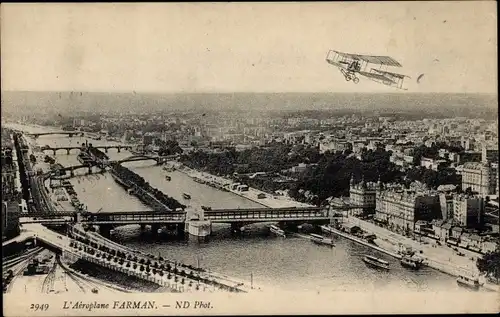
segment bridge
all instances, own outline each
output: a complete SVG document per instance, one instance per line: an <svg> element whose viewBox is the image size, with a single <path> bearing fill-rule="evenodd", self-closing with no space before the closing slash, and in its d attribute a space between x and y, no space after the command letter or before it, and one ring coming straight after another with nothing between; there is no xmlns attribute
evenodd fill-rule
<svg viewBox="0 0 500 317"><path fill-rule="evenodd" d="M153 160L159 165L166 163L167 161L171 161L179 158L179 155L178 155L161 156L157 155L137 154L120 160L112 161L112 162L120 164L128 162L139 161L149 160Z"/></svg>
<svg viewBox="0 0 500 317"><path fill-rule="evenodd" d="M180 224L189 221L186 211L156 212L158 211L123 211L119 212L83 213L78 213L74 211L59 211L48 213L32 213L26 214L24 218L20 218L20 223L39 223L56 224L78 222L83 224L102 225L110 225L117 226L129 224ZM215 223L234 223L281 222L316 221L322 222L332 219L334 211L364 208L357 205L356 206L328 207L308 207L266 208L226 209L200 210L199 215L200 220L205 220Z"/></svg>
<svg viewBox="0 0 500 317"><path fill-rule="evenodd" d="M75 176L75 171L81 169L87 169L87 173L90 174L97 173L101 173L105 171L105 167L111 164L119 164L127 162L150 160L154 160L158 166L165 163L178 157L175 156L157 156L139 155L135 155L121 160L111 161L106 162L105 164L101 166L99 171L93 172L93 167L86 164L74 165L52 170L47 173L49 177L53 177L59 173L63 173L69 171L71 175L66 178L70 178Z"/></svg>
<svg viewBox="0 0 500 317"><path fill-rule="evenodd" d="M67 135L70 137L74 136L75 135L84 135L84 132L78 131L54 131L52 132L31 133L25 133L35 138L38 138L39 136L52 135Z"/></svg>
<svg viewBox="0 0 500 317"><path fill-rule="evenodd" d="M70 177L66 177L68 178L73 177L75 176L74 171L80 169L86 169L88 170L87 174L93 174L93 167L88 165L83 164L79 165L75 165L52 170L49 173L50 177L51 176L57 175L59 173L63 173L67 171L71 172L70 173ZM101 167L100 171L95 172L97 173L101 173L105 171L105 169Z"/></svg>
<svg viewBox="0 0 500 317"><path fill-rule="evenodd" d="M67 155L69 155L72 150L76 150L81 151L84 149L81 147L74 146L70 146L64 147L66 146L55 147L45 146L41 148L42 153L43 152L48 151L52 151L55 156L58 150L66 150ZM123 150L129 150L133 147L129 145L107 145L105 146L91 146L97 149L104 149L105 153L108 153L109 148L110 149L117 149L118 154L119 153Z"/></svg>

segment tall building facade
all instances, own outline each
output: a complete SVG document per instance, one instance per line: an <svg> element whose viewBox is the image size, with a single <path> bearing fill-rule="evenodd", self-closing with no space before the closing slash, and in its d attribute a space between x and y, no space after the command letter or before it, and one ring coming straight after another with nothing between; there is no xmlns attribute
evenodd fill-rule
<svg viewBox="0 0 500 317"><path fill-rule="evenodd" d="M350 185L350 204L354 206L364 206L363 208L351 210L355 214L371 214L375 213L376 202L377 184L369 182L367 183L363 180L359 183L356 184L353 178L351 178Z"/></svg>
<svg viewBox="0 0 500 317"><path fill-rule="evenodd" d="M385 190L381 189L377 191L376 202L376 207L375 220L386 224L390 230L403 234L412 234L415 228L415 223L419 220L424 220L429 221L442 218L439 197L438 195L430 192L424 192L420 193L413 191L396 188Z"/></svg>
<svg viewBox="0 0 500 317"><path fill-rule="evenodd" d="M468 188L482 196L492 195L496 193L497 181L498 171L497 173L497 168L492 167L489 163L487 164L475 162L468 162L463 165L462 172L462 189L465 190Z"/></svg>
<svg viewBox="0 0 500 317"><path fill-rule="evenodd" d="M498 147L494 147L486 145L482 145L482 153L481 157L482 159L482 163L498 163L499 157Z"/></svg>
<svg viewBox="0 0 500 317"><path fill-rule="evenodd" d="M476 197L468 195L455 195L453 198L453 218L457 223L460 227L475 228L480 228L483 223L484 210L485 204L483 197Z"/></svg>

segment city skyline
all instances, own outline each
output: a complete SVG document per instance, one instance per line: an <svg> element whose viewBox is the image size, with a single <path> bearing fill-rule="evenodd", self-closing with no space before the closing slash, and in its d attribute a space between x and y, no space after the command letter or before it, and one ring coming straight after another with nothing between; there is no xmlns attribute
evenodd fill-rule
<svg viewBox="0 0 500 317"><path fill-rule="evenodd" d="M356 85L346 82L338 70L324 61L329 48L354 53L392 56L404 65L398 71L412 77L408 85L408 92L479 93L496 93L496 43L494 2L461 3L428 3L363 3L215 4L113 4L73 5L3 5L2 32L2 90L125 92L149 93L308 92L344 92L397 93L401 91L363 79ZM420 84L415 83L419 74L425 74Z"/></svg>

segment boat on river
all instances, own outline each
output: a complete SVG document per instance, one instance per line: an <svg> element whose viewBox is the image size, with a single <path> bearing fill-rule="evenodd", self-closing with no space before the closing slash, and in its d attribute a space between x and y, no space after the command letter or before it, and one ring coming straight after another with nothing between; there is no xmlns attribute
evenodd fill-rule
<svg viewBox="0 0 500 317"><path fill-rule="evenodd" d="M182 194L184 199L191 199L191 197L188 193L184 193Z"/></svg>
<svg viewBox="0 0 500 317"><path fill-rule="evenodd" d="M324 245L332 247L334 247L333 239L323 237L323 236L316 234L310 234L312 242L317 244L320 245Z"/></svg>
<svg viewBox="0 0 500 317"><path fill-rule="evenodd" d="M457 279L457 283L459 286L473 290L479 290L479 289L481 285L479 282L478 278L469 277L461 275Z"/></svg>
<svg viewBox="0 0 500 317"><path fill-rule="evenodd" d="M171 181L171 177L169 175L165 175L165 179L168 181Z"/></svg>
<svg viewBox="0 0 500 317"><path fill-rule="evenodd" d="M277 226L273 225L272 225L268 228L270 228L270 232L271 232L276 235L282 237L286 237L285 234L285 232Z"/></svg>
<svg viewBox="0 0 500 317"><path fill-rule="evenodd" d="M367 255L365 255L362 260L368 267L370 267L383 270L389 270L389 264L388 262L373 256Z"/></svg>
<svg viewBox="0 0 500 317"><path fill-rule="evenodd" d="M403 256L400 261L401 265L404 267L415 270L419 270L424 264L424 259L416 256Z"/></svg>

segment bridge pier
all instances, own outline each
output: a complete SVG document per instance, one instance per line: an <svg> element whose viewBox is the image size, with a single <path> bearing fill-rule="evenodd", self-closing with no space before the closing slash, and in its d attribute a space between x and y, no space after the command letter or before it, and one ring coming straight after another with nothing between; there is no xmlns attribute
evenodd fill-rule
<svg viewBox="0 0 500 317"><path fill-rule="evenodd" d="M118 153L122 152L121 151L121 147L118 147L117 150Z"/></svg>
<svg viewBox="0 0 500 317"><path fill-rule="evenodd" d="M108 148L106 147L104 149L106 154L107 152L108 154Z"/></svg>
<svg viewBox="0 0 500 317"><path fill-rule="evenodd" d="M186 221L185 226L185 231L187 231L189 235L189 241L192 242L198 243L207 242L211 233L211 222L209 221L204 221L195 220L191 221Z"/></svg>
<svg viewBox="0 0 500 317"><path fill-rule="evenodd" d="M70 149L66 149L67 153L68 156L70 153Z"/></svg>
<svg viewBox="0 0 500 317"><path fill-rule="evenodd" d="M177 237L182 238L184 238L186 234L185 227L185 225L183 224L179 224L175 225L176 227L176 233Z"/></svg>
<svg viewBox="0 0 500 317"><path fill-rule="evenodd" d="M70 169L70 176L72 177L76 176L74 174L74 169Z"/></svg>
<svg viewBox="0 0 500 317"><path fill-rule="evenodd" d="M92 168L90 165L88 168L88 174L92 174Z"/></svg>
<svg viewBox="0 0 500 317"><path fill-rule="evenodd" d="M57 155L56 154L56 150L52 150L53 152L53 156Z"/></svg>
<svg viewBox="0 0 500 317"><path fill-rule="evenodd" d="M144 224L140 224L140 229L142 234L146 229L146 225Z"/></svg>

